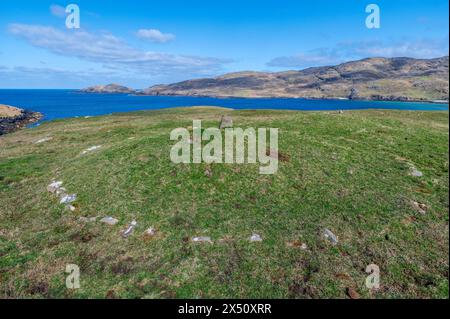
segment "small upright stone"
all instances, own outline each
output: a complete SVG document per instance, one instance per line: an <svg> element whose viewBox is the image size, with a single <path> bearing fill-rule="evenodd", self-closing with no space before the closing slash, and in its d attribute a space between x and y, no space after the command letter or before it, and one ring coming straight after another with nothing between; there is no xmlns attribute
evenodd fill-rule
<svg viewBox="0 0 450 319"><path fill-rule="evenodd" d="M232 128L233 126L233 121L231 117L229 116L222 116L220 126L219 128L221 129L228 128Z"/></svg>
<svg viewBox="0 0 450 319"><path fill-rule="evenodd" d="M338 239L336 235L328 229L325 229L323 233L324 238L331 242L334 246L335 245L338 243Z"/></svg>

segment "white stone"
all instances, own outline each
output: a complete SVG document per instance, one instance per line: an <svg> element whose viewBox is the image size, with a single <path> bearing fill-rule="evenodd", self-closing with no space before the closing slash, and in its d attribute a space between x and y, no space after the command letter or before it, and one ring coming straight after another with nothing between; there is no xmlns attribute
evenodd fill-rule
<svg viewBox="0 0 450 319"><path fill-rule="evenodd" d="M60 187L61 189L61 187L63 183L62 181L55 181L53 182L47 186L47 190L52 193L55 193Z"/></svg>
<svg viewBox="0 0 450 319"><path fill-rule="evenodd" d="M75 201L77 197L76 194L71 194L73 195L65 195L61 197L60 204L67 204L71 203Z"/></svg>
<svg viewBox="0 0 450 319"><path fill-rule="evenodd" d="M252 233L252 237L251 235L249 239L251 242L261 242L263 240L261 236L258 234L254 233L253 235Z"/></svg>
<svg viewBox="0 0 450 319"><path fill-rule="evenodd" d="M88 148L82 152L82 154L86 154L90 152L94 151L102 147L101 145L95 145L97 146L93 146Z"/></svg>
<svg viewBox="0 0 450 319"><path fill-rule="evenodd" d="M325 229L323 233L323 236L328 240L334 245L336 245L338 243L338 239L336 235L328 229Z"/></svg>
<svg viewBox="0 0 450 319"><path fill-rule="evenodd" d="M113 225L117 224L118 223L118 219L115 218L110 216L109 216L102 218L100 221L103 223L105 223L112 226Z"/></svg>
<svg viewBox="0 0 450 319"><path fill-rule="evenodd" d="M206 237L200 236L202 237L193 237L192 240L194 242L207 242L212 244L213 243L210 237Z"/></svg>
<svg viewBox="0 0 450 319"><path fill-rule="evenodd" d="M52 137L45 137L47 138L43 138L36 141L35 144L39 144L42 143L49 141L53 139Z"/></svg>

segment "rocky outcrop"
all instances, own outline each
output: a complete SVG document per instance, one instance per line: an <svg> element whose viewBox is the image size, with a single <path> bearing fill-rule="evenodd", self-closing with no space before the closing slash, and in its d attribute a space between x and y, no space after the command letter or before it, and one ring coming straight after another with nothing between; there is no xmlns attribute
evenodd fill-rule
<svg viewBox="0 0 450 319"><path fill-rule="evenodd" d="M449 88L449 56L440 58L430 59L396 58L371 58L349 62L334 66L316 67L298 71L290 71L273 73L257 72L240 72L227 74L219 77L192 80L166 85L156 85L144 90L138 94L155 95L206 96L225 97L280 97L303 98L317 98L321 99L340 98L362 100L419 101L430 101L439 100L448 102Z"/></svg>
<svg viewBox="0 0 450 319"><path fill-rule="evenodd" d="M42 118L42 114L38 112L34 112L13 107L4 105L0 105L0 135L12 132L28 125L34 123L38 121Z"/></svg>
<svg viewBox="0 0 450 319"><path fill-rule="evenodd" d="M127 87L116 84L109 84L107 85L99 85L90 87L83 89L80 90L80 92L87 93L108 94L132 94L136 91L132 89Z"/></svg>

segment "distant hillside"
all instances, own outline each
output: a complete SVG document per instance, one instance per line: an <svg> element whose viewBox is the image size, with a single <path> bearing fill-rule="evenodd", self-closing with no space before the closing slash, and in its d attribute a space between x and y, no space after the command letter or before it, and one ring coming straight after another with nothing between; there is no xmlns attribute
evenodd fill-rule
<svg viewBox="0 0 450 319"><path fill-rule="evenodd" d="M228 74L214 78L197 79L166 85L156 85L144 90L139 94L154 95L213 96L222 97L283 97L306 98L342 98L380 100L416 101L448 100L449 88L449 56L440 58L430 59L396 58L370 58L341 64L336 66L316 67L298 71L290 71L273 73L255 72L241 72Z"/></svg>
<svg viewBox="0 0 450 319"><path fill-rule="evenodd" d="M116 84L109 84L107 85L99 85L90 87L83 89L79 90L82 92L87 93L95 93L114 94L122 94L133 93L136 91L132 89L127 87Z"/></svg>

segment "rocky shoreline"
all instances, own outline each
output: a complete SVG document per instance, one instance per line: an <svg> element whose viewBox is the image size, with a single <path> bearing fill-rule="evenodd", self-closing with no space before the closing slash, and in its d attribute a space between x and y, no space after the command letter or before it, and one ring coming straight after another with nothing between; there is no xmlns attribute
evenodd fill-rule
<svg viewBox="0 0 450 319"><path fill-rule="evenodd" d="M0 136L9 133L13 132L22 128L28 125L37 122L44 116L40 113L27 110L20 109L8 106L0 105ZM12 110L15 112L10 115L6 112L2 112L2 110L8 110L8 111Z"/></svg>

